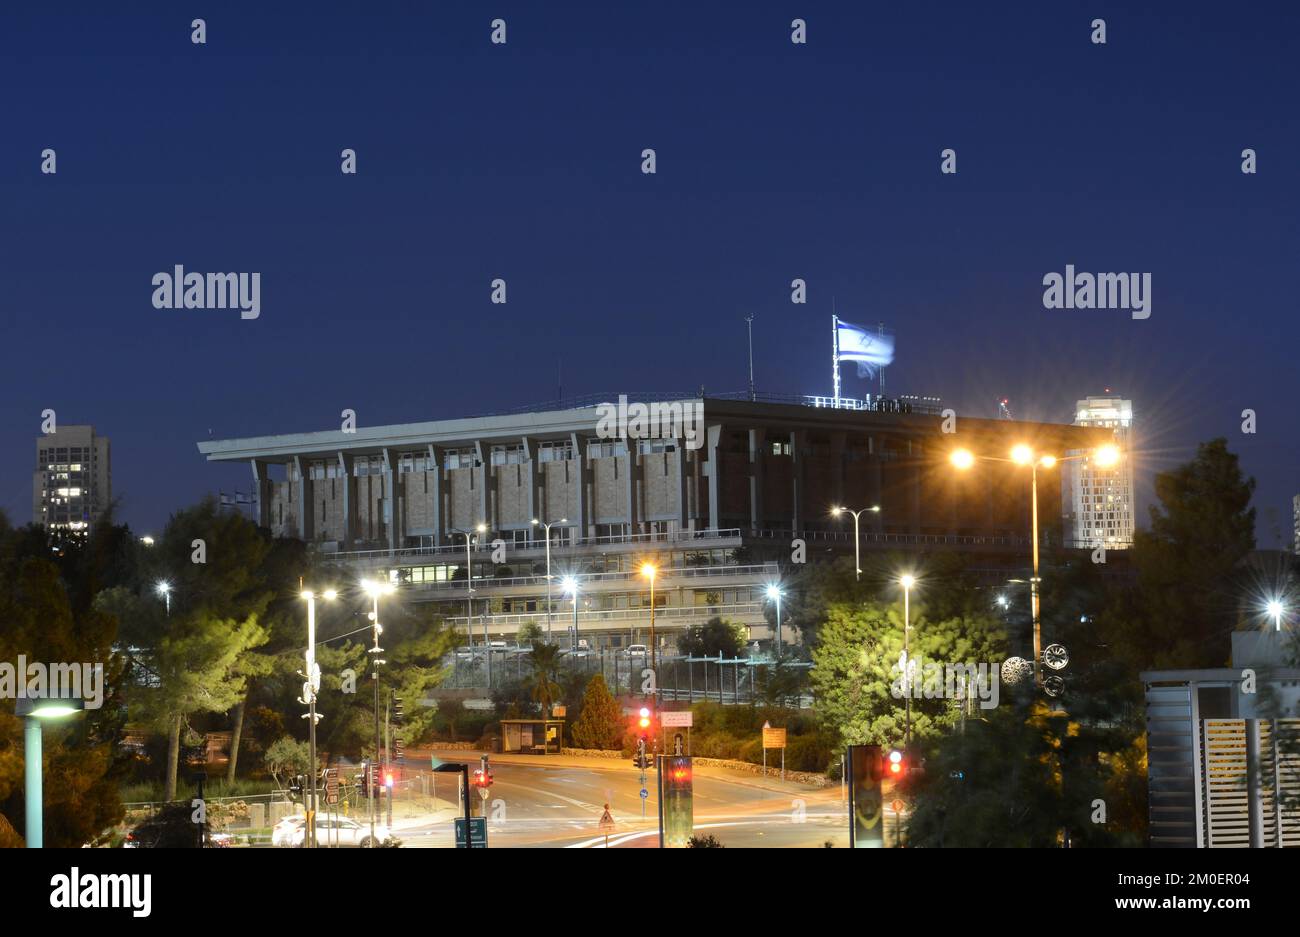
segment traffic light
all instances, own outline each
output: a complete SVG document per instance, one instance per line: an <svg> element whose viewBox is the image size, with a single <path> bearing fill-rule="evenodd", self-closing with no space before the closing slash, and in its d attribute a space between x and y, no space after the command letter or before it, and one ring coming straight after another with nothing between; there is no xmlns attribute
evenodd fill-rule
<svg viewBox="0 0 1300 937"><path fill-rule="evenodd" d="M404 719L404 711L402 697L392 696L392 721L396 724L401 724Z"/></svg>
<svg viewBox="0 0 1300 937"><path fill-rule="evenodd" d="M493 776L490 770L479 768L474 771L471 783L475 786L481 788L489 788L493 783Z"/></svg>
<svg viewBox="0 0 1300 937"><path fill-rule="evenodd" d="M644 734L637 739L635 754L633 760L634 765L644 771L649 765L649 759L647 751L647 739Z"/></svg>
<svg viewBox="0 0 1300 937"><path fill-rule="evenodd" d="M400 765L405 765L405 757L404 742L400 735L394 737L394 761Z"/></svg>
<svg viewBox="0 0 1300 937"><path fill-rule="evenodd" d="M394 785L394 776L392 770L389 769L385 771L384 778L384 785L391 791Z"/></svg>
<svg viewBox="0 0 1300 937"><path fill-rule="evenodd" d="M895 749L889 752L887 758L887 771L890 776L896 779L900 778L906 773L907 765L902 751Z"/></svg>
<svg viewBox="0 0 1300 937"><path fill-rule="evenodd" d="M638 728L643 732L648 731L651 726L653 713L650 708L644 706L640 708L638 716Z"/></svg>

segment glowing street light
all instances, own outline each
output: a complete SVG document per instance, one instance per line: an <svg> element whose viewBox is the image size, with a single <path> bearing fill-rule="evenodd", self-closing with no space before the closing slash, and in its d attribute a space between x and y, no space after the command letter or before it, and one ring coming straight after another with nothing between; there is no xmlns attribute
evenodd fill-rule
<svg viewBox="0 0 1300 937"><path fill-rule="evenodd" d="M169 617L170 611L170 594L172 590L172 585L167 580L159 580L155 586L155 592L165 599L166 612Z"/></svg>
<svg viewBox="0 0 1300 937"><path fill-rule="evenodd" d="M1273 618L1275 627L1275 631L1281 631L1281 620L1286 608L1283 602L1277 599L1273 599L1267 602L1266 606L1267 614Z"/></svg>
<svg viewBox="0 0 1300 937"><path fill-rule="evenodd" d="M657 654L655 636L655 584L657 569L652 563L647 562L643 564L640 571L642 575L648 578L650 582L650 606L649 635L651 655L651 668L654 676L656 692L658 687L657 660Z"/></svg>
<svg viewBox="0 0 1300 937"><path fill-rule="evenodd" d="M573 607L573 622L571 630L571 650L577 650L578 623L579 586L576 577L569 575L563 578L561 582L562 591L572 597Z"/></svg>
<svg viewBox="0 0 1300 937"><path fill-rule="evenodd" d="M315 621L315 606L316 594L310 590L302 590L301 597L307 602L307 641L302 701L308 705L309 734L309 770L310 780L307 807L308 820L304 838L306 847L315 848L318 844L316 826L316 815L318 807L317 784L316 726L318 719L316 712L316 701L320 686L320 670L315 657L316 636ZM330 588L321 594L322 598L331 601L337 598L337 592Z"/></svg>
<svg viewBox="0 0 1300 937"><path fill-rule="evenodd" d="M860 581L861 568L860 557L860 541L859 524L861 514L869 512L880 513L881 509L878 504L869 508L854 510L838 506L832 507L830 512L832 516L837 517L845 513L852 514L854 521L855 572L855 580Z"/></svg>
<svg viewBox="0 0 1300 937"><path fill-rule="evenodd" d="M912 574L903 574L898 580L904 591L904 610L905 628L904 632L905 684L906 688L905 697L905 743L910 746L911 675L912 665L909 640L910 630L910 592L916 581Z"/></svg>
<svg viewBox="0 0 1300 937"><path fill-rule="evenodd" d="M43 848L43 723L47 720L63 718L85 709L85 701L79 698L34 698L25 696L15 699L15 715L24 720L24 731L25 816L26 820L25 838L27 848Z"/></svg>
<svg viewBox="0 0 1300 937"><path fill-rule="evenodd" d="M1100 467L1114 466L1119 460L1120 452L1117 446L1106 444L1090 452L1072 456L1060 457L1045 453L1037 454L1029 444L1021 443L1012 447L1009 460L983 456L984 461L1009 462L1031 468L1031 530L1032 552L1031 603L1033 627L1034 652L1033 665L1036 684L1041 685L1041 669L1039 665L1042 652L1039 583L1039 539L1037 473L1039 469L1049 470L1061 462L1091 459ZM969 469L977 458L967 450L960 449L950 453L950 462L959 470Z"/></svg>
<svg viewBox="0 0 1300 937"><path fill-rule="evenodd" d="M360 586L373 599L373 609L371 614L373 643L372 647L368 652L372 657L372 677L374 684L375 742L375 762L381 762L380 707L379 666L386 662L379 656L384 652L379 643L379 636L383 631L379 616L379 599L381 595L390 595L396 590L390 581L361 580ZM371 791L371 842L377 842L376 831L378 800Z"/></svg>
<svg viewBox="0 0 1300 937"><path fill-rule="evenodd" d="M766 588L766 595L768 599L774 601L776 608L776 631L777 655L778 661L783 655L782 627L781 608L781 600L783 596L783 592L777 584L769 584Z"/></svg>
<svg viewBox="0 0 1300 937"><path fill-rule="evenodd" d="M540 526L544 528L546 544L546 568L547 590L547 640L550 641L551 631L552 603L551 587L552 583L551 564L551 537L550 530L553 525L567 524L567 518L562 518L558 521L544 524L534 517L531 522L533 526Z"/></svg>

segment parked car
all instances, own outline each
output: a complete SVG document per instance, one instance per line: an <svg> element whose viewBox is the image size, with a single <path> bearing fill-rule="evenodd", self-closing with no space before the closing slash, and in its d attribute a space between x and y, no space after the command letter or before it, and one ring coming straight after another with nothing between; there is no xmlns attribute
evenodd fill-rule
<svg viewBox="0 0 1300 937"><path fill-rule="evenodd" d="M650 654L647 646L642 644L635 644L629 646L623 650L622 655L626 657L646 657Z"/></svg>
<svg viewBox="0 0 1300 937"><path fill-rule="evenodd" d="M369 848L377 844L382 845L389 843L393 838L390 830L383 824L376 825L373 840L370 825L348 817L335 817L318 815L316 825L318 842L322 845ZM272 841L273 846L301 847L305 839L306 831L305 817L293 816L282 819L273 830Z"/></svg>

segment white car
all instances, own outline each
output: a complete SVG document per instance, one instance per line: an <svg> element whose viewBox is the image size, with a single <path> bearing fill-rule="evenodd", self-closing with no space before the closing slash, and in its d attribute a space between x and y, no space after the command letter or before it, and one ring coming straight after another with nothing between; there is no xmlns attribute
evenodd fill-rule
<svg viewBox="0 0 1300 937"><path fill-rule="evenodd" d="M393 838L389 829L383 824L376 824L374 840L371 836L371 829L368 822L362 823L352 818L318 815L316 824L318 845L370 848L377 843L383 845ZM295 815L283 819L276 824L272 834L272 845L280 847L302 847L305 837L306 825L304 816Z"/></svg>
<svg viewBox="0 0 1300 937"><path fill-rule="evenodd" d="M647 657L650 651L646 645L638 644L628 646L622 653L626 657Z"/></svg>

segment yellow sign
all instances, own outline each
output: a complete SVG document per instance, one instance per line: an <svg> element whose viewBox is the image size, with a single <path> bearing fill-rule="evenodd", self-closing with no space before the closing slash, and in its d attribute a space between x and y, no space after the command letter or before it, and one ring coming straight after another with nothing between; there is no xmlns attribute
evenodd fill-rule
<svg viewBox="0 0 1300 937"><path fill-rule="evenodd" d="M786 747L786 728L773 728L765 726L762 731L762 741L764 749L782 749Z"/></svg>

